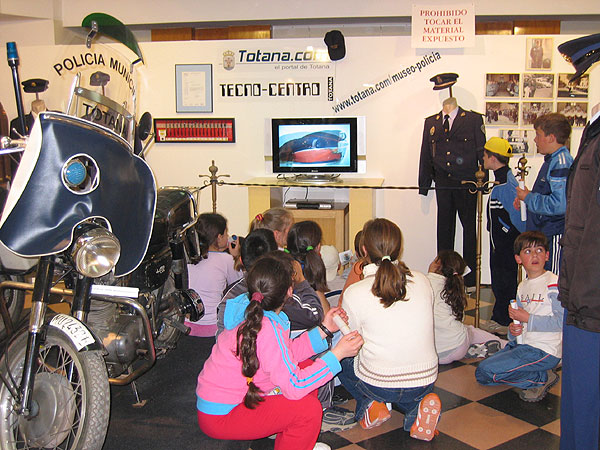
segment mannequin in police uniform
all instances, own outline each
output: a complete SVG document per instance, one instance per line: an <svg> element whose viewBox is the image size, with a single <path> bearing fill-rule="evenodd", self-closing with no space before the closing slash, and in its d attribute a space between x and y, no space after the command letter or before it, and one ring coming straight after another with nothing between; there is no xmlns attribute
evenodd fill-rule
<svg viewBox="0 0 600 450"><path fill-rule="evenodd" d="M454 243L457 212L463 228L463 256L471 271L465 278L465 285L470 287L475 285L476 251L476 196L464 188L460 181L465 180L475 181L475 173L478 169L478 165L482 166L483 148L486 141L485 131L481 114L471 111L466 111L460 107L453 96L443 101L443 110L425 119L419 167L419 194L426 196L433 180L436 188L456 188L436 190L437 212L437 251L447 249L454 250ZM442 89L450 86L456 82L457 74L440 74L431 79L435 84L434 90Z"/></svg>

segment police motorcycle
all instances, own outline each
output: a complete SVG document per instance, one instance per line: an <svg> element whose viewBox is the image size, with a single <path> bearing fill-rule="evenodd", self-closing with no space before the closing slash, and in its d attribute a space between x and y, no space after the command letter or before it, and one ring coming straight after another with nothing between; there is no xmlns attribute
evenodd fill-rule
<svg viewBox="0 0 600 450"><path fill-rule="evenodd" d="M0 449L101 449L108 429L110 393L109 384L128 384L144 373L155 363L157 349L169 349L186 329L182 318L199 319L203 313L202 303L194 291L187 289L186 258L194 253L193 226L197 218L195 198L188 189L162 189L157 198L153 174L143 159L134 152L136 134L141 141L149 136L148 116L135 123L135 91L132 87L137 63L143 62L141 52L132 34L118 20L103 14L92 14L84 19L83 26L90 29L87 44L95 62L109 59L108 54L92 49L96 33L105 34L125 44L138 58L123 69L122 78L94 67L92 75L77 72L65 113L47 112L40 114L27 138L12 141L3 138L2 148L24 147L24 151L0 220L0 242L19 257L38 257L34 284L3 280L0 290L32 290L32 303L28 326L12 337L0 361ZM48 306L52 294L70 299L69 313L54 313ZM110 66L120 72L122 56L111 47ZM7 329L11 320L0 295L0 311ZM125 86L112 87L115 78Z"/></svg>

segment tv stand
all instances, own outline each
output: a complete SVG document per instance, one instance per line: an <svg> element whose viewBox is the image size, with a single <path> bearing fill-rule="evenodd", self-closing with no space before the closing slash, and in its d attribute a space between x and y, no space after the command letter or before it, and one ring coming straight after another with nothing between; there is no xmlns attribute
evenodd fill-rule
<svg viewBox="0 0 600 450"><path fill-rule="evenodd" d="M318 174L313 174L308 173L304 174L294 174L290 176L286 175L281 175L277 177L278 180L293 181L291 182L306 184L326 184L337 183L341 182L340 174L326 174L322 173Z"/></svg>
<svg viewBox="0 0 600 450"><path fill-rule="evenodd" d="M319 183L319 187L328 187L349 189L349 207L348 211L349 227L349 235L350 243L354 238L355 234L362 229L365 222L375 217L375 189L365 189L365 186L382 186L384 178L339 178L332 182ZM280 179L273 177L261 177L248 180L248 183L257 184L276 185L276 187L268 186L248 186L249 216L250 221L257 215L274 206L281 206L281 189L293 186L307 187L308 184L289 179ZM270 195L273 189L274 195ZM272 200L272 198L280 200Z"/></svg>

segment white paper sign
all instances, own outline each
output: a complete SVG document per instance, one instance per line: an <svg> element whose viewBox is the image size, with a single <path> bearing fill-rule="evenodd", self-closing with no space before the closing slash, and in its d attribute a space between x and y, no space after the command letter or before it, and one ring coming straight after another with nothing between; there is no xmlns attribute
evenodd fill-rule
<svg viewBox="0 0 600 450"><path fill-rule="evenodd" d="M474 3L468 4L440 5L413 5L412 18L412 48L459 48L475 46L475 8Z"/></svg>

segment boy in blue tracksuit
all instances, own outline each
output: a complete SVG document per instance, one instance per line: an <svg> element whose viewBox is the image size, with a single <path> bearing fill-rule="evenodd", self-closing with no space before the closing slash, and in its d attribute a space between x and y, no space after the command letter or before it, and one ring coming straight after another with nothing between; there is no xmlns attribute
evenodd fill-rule
<svg viewBox="0 0 600 450"><path fill-rule="evenodd" d="M538 153L544 154L544 162L539 172L532 190L516 188L517 196L514 205L518 208L519 200L524 201L527 208L527 231L539 230L545 234L549 242L550 256L544 267L558 275L560 256L560 240L564 231L566 206L566 184L573 158L565 145L571 133L571 126L564 115L557 113L550 113L536 119L534 123L536 134L535 141Z"/></svg>
<svg viewBox="0 0 600 450"><path fill-rule="evenodd" d="M508 312L510 300L515 298L517 287L517 279L518 267L513 254L514 241L525 228L525 223L521 218L520 213L513 205L518 183L508 165L509 160L512 156L512 148L507 140L497 137L492 137L485 143L483 160L485 169L493 171L497 183L491 191L487 207L487 228L490 233L490 265L492 290L495 298L495 303L491 319L485 327L488 331L505 334L511 321Z"/></svg>

